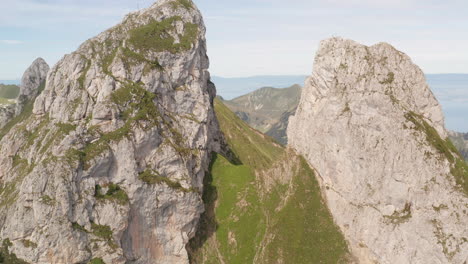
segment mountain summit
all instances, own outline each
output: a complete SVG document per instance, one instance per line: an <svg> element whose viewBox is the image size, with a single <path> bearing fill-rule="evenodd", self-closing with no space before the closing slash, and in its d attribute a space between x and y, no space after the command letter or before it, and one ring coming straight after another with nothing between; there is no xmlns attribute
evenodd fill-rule
<svg viewBox="0 0 468 264"><path fill-rule="evenodd" d="M0 106L0 129L4 127L14 118L20 119L21 117L18 118L26 107L26 112L30 112L35 99L44 87L47 74L49 70L49 65L41 58L37 58L23 74L21 85L20 87L13 86L5 87L10 89L4 95L10 95L8 99L14 99L17 101L9 101L12 102L6 105ZM4 135L5 132L0 130L0 138ZM9 126L17 122L12 121ZM14 94L14 98L10 96Z"/></svg>
<svg viewBox="0 0 468 264"><path fill-rule="evenodd" d="M468 180L468 168L447 137L441 108L425 81L423 72L408 57L385 42L369 47L342 38L332 38L322 42L315 59L313 74L306 82L296 114L290 121L288 129L288 140L291 147L299 151L316 170L328 205L335 220L340 227L349 243L351 250L361 263L464 263L468 257L468 243L466 239L468 216L467 204Z"/></svg>
<svg viewBox="0 0 468 264"><path fill-rule="evenodd" d="M217 128L212 105L215 95L215 87L210 81L208 58L206 54L205 27L200 12L190 0L161 0L148 8L128 15L122 23L85 42L78 50L60 60L49 72L45 89L35 101L32 113L10 129L0 143L0 177L1 181L0 234L3 245L1 254L9 258L19 258L31 263L181 263L189 262L185 246L195 233L199 217L204 210L201 195L204 175L207 170L215 132Z"/></svg>

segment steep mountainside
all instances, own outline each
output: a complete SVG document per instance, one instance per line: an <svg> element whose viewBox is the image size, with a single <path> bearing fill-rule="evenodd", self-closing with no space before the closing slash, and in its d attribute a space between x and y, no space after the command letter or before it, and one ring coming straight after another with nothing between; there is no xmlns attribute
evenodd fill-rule
<svg viewBox="0 0 468 264"><path fill-rule="evenodd" d="M216 115L230 151L223 155L215 154L210 169L210 173L205 180L205 191L203 197L205 203L206 211L203 215L197 236L190 242L190 248L193 263L338 263L349 260L346 242L334 222L321 195L319 186L313 171L302 157L280 146L236 117L221 101L215 100Z"/></svg>
<svg viewBox="0 0 468 264"><path fill-rule="evenodd" d="M450 130L449 135L449 136L451 140L460 152L461 154L468 163L468 133L463 133L451 132Z"/></svg>
<svg viewBox="0 0 468 264"><path fill-rule="evenodd" d="M286 112L294 112L294 110L297 106L299 101L301 88L298 84L291 87L282 89L265 87L245 95L229 101L224 101L225 105L229 107L238 116L254 128L264 133L270 130Z"/></svg>
<svg viewBox="0 0 468 264"><path fill-rule="evenodd" d="M31 263L166 263L189 263L185 245L195 233L199 217L203 210L202 191L204 174L208 167L217 127L212 105L216 90L210 80L206 51L205 30L201 14L190 0L161 0L149 8L128 15L122 23L87 41L71 54L67 55L50 70L44 90L35 101L32 113L27 114L6 132L0 143L0 238L3 242L0 252L6 258L17 257Z"/></svg>
<svg viewBox="0 0 468 264"><path fill-rule="evenodd" d="M49 65L41 58L37 58L23 75L21 87L11 86L5 86L7 87L3 92L10 100L7 101L3 100L3 105L2 105L2 100L0 100L0 140L8 130L22 118L21 115L24 109L26 113L31 113L34 101L37 96L44 87L47 74L49 70Z"/></svg>
<svg viewBox="0 0 468 264"><path fill-rule="evenodd" d="M289 145L305 156L307 161L317 170L321 187L333 216L349 242L351 250L361 263L465 263L468 258L467 224L468 220L468 168L457 151L448 139L440 106L427 85L422 71L404 54L384 43L368 47L349 40L334 38L322 42L315 59L313 75L306 81L296 115L289 120L288 137Z"/></svg>

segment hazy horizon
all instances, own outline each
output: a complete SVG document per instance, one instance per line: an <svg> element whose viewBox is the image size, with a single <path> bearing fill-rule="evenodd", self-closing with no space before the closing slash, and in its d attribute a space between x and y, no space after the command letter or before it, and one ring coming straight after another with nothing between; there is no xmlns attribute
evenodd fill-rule
<svg viewBox="0 0 468 264"><path fill-rule="evenodd" d="M338 1L334 0L318 1L297 0L289 1L240 0L234 1L195 0L204 17L207 30L208 55L211 61L210 71L213 75L229 77L268 75L292 75L298 73L309 74L312 70L313 60L320 41L329 37L338 36L355 40L366 45L371 45L381 42L387 42L409 55L426 73L462 73L468 70L468 36L465 32L468 27L468 18L465 13L468 8L468 2L459 0L451 0L443 2L416 0L407 1L393 0L372 1L364 0ZM1 1L0 6L5 11L0 19L0 29L2 33L0 40L0 78L5 80L18 79L35 58L42 57L52 66L66 54L73 52L81 43L120 22L127 13L150 6L155 0L84 0L80 1L68 0L18 0L14 1Z"/></svg>

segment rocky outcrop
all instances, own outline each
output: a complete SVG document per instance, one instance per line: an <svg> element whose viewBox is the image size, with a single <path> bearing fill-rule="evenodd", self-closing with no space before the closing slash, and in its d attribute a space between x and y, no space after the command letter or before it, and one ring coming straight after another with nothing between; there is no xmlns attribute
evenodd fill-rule
<svg viewBox="0 0 468 264"><path fill-rule="evenodd" d="M363 263L465 263L468 258L467 224L468 220L467 196L468 168L447 138L447 132L444 127L444 118L440 106L426 83L424 74L408 57L385 42L369 47L348 40L333 38L322 42L315 59L313 75L306 81L296 115L290 119L288 130L289 145L301 153L317 171L326 200L336 222L344 233L354 255Z"/></svg>
<svg viewBox="0 0 468 264"><path fill-rule="evenodd" d="M41 58L37 58L32 64L25 72L23 75L21 84L20 88L20 92L17 100L18 102L16 108L16 115L18 115L23 111L24 107L27 102L36 98L44 87L40 87L45 85L46 78L48 73L50 69L49 65Z"/></svg>
<svg viewBox="0 0 468 264"><path fill-rule="evenodd" d="M15 102L5 105L0 105L0 129L4 127L7 123L15 117L21 114L27 104L32 102L36 97L45 83L45 81L49 68L48 64L41 58L37 58L32 64L24 73L22 79L22 83L19 90L19 94Z"/></svg>
<svg viewBox="0 0 468 264"><path fill-rule="evenodd" d="M216 92L208 71L209 62L206 53L205 28L200 12L190 0L160 0L149 8L128 15L122 23L85 42L77 51L67 55L50 70L44 90L35 101L33 114L12 128L0 143L0 196L0 236L3 241L10 241L9 250L20 258L32 263L86 263L91 260L113 263L189 263L185 246L194 233L203 207L201 196L204 175L209 163L209 155L217 143L212 140L218 132L212 105ZM34 94L24 90L25 97ZM38 80L28 79L34 84Z"/></svg>

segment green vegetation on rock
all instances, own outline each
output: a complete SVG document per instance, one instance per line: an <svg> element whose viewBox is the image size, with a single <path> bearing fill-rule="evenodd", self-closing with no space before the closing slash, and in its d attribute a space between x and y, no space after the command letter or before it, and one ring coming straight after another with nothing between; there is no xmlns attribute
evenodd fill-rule
<svg viewBox="0 0 468 264"><path fill-rule="evenodd" d="M197 236L190 241L189 250L192 263L336 263L347 260L348 254L347 246L342 234L334 223L331 215L321 195L319 185L313 172L303 158L277 144L270 138L251 128L220 102L216 99L214 108L231 153L229 158L214 153L209 173L205 178L205 187L203 197L205 203L206 211L202 216Z"/></svg>
<svg viewBox="0 0 468 264"><path fill-rule="evenodd" d="M107 264L101 259L103 258L94 258L90 260L88 264Z"/></svg>
<svg viewBox="0 0 468 264"><path fill-rule="evenodd" d="M190 0L175 0L171 2L170 1L171 6L175 9L182 7L189 10L192 8L193 8L193 6Z"/></svg>
<svg viewBox="0 0 468 264"><path fill-rule="evenodd" d="M189 50L195 42L198 34L198 27L196 24L188 23L184 23L184 27L185 31L183 35L178 35L179 41L176 43L176 39L169 33L175 31L175 23L178 22L183 23L182 17L177 16L167 18L161 21L154 21L143 26L130 30L129 34L130 34L129 42L132 46L134 48L142 52L162 52L167 51L173 53ZM176 1L183 3L184 1Z"/></svg>
<svg viewBox="0 0 468 264"><path fill-rule="evenodd" d="M95 188L95 196L97 199L104 200L108 200L117 202L119 204L124 205L128 203L129 199L125 191L121 189L122 188L118 185L113 183L111 183L105 187L107 187L107 191L104 195L102 192L102 188L103 189L100 185L96 185Z"/></svg>
<svg viewBox="0 0 468 264"><path fill-rule="evenodd" d="M9 248L13 245L10 241L9 239L5 239L4 241L3 239L2 245L0 249L0 263L5 264L28 264L28 263L18 258L17 257L14 253L10 253Z"/></svg>
<svg viewBox="0 0 468 264"><path fill-rule="evenodd" d="M114 249L118 247L117 246L113 240L113 235L112 231L110 227L106 225L100 225L93 223L91 223L92 232L91 233L97 237L101 238L102 239L107 242L110 247Z"/></svg>
<svg viewBox="0 0 468 264"><path fill-rule="evenodd" d="M185 192L190 192L194 190L183 188L182 186L179 182L173 181L170 179L166 177L164 177L160 175L155 171L150 169L146 169L146 170L140 173L139 175L139 179L148 184L160 184L164 183L165 184L169 187L173 189L179 190Z"/></svg>
<svg viewBox="0 0 468 264"><path fill-rule="evenodd" d="M438 152L440 161L445 159L451 163L451 173L454 177L456 182L461 188L464 192L464 193L468 195L468 166L461 155L448 137L446 140L442 139L438 133L422 116L411 111L405 114L405 118L409 121L414 124L413 129L422 133L426 136L426 141Z"/></svg>

